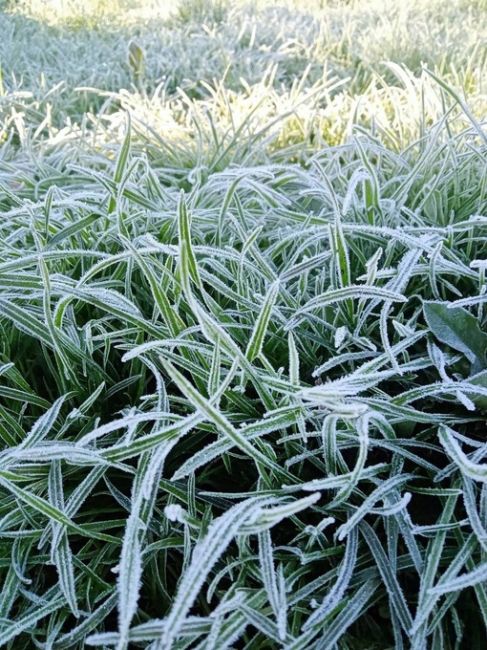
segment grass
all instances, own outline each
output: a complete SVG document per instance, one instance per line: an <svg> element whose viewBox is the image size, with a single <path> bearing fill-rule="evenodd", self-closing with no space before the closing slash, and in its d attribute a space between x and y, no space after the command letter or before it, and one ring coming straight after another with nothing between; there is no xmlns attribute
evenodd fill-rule
<svg viewBox="0 0 487 650"><path fill-rule="evenodd" d="M0 646L12 649L50 648L247 648L371 650L482 648L487 622L487 481L485 433L487 382L485 290L487 208L483 2L313 2L182 2L168 13L152 2L44 2L33 0L5 3L0 15L2 76L0 158Z"/></svg>

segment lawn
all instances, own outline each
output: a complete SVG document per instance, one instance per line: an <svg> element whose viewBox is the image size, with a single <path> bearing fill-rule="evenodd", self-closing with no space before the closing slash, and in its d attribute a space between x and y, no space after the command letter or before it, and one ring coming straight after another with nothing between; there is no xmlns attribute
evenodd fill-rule
<svg viewBox="0 0 487 650"><path fill-rule="evenodd" d="M168 650L403 650L481 650L487 637L487 87L487 2L481 0L211 0L4 0L0 5L0 646L10 650L98 648Z"/></svg>

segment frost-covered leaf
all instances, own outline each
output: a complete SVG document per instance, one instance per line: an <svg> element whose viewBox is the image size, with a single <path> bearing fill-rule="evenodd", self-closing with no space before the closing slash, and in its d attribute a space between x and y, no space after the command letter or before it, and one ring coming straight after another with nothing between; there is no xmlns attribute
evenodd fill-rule
<svg viewBox="0 0 487 650"><path fill-rule="evenodd" d="M427 323L433 334L438 340L465 354L474 368L478 370L484 368L486 363L487 335L480 328L478 320L469 312L462 308L450 308L447 303L433 301L422 304Z"/></svg>

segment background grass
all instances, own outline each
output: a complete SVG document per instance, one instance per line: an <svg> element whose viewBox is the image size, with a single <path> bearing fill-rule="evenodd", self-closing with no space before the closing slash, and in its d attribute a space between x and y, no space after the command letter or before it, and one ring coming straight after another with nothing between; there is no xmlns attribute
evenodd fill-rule
<svg viewBox="0 0 487 650"><path fill-rule="evenodd" d="M486 6L484 0L441 2L224 1L138 2L20 0L2 3L0 18L0 552L0 644L12 649L87 647L353 649L483 647L487 617L487 512L485 422L487 383L485 295L486 241Z"/></svg>

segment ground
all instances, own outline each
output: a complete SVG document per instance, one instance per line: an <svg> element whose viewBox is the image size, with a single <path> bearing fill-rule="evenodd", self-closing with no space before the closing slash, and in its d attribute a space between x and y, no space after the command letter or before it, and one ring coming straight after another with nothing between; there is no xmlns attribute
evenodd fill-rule
<svg viewBox="0 0 487 650"><path fill-rule="evenodd" d="M486 136L487 8L486 0L287 0L158 2L147 0L13 0L0 3L0 577L0 646L11 649L100 647L168 649L279 648L361 650L482 648L487 622L487 479L485 427L487 400L486 256L487 200Z"/></svg>

